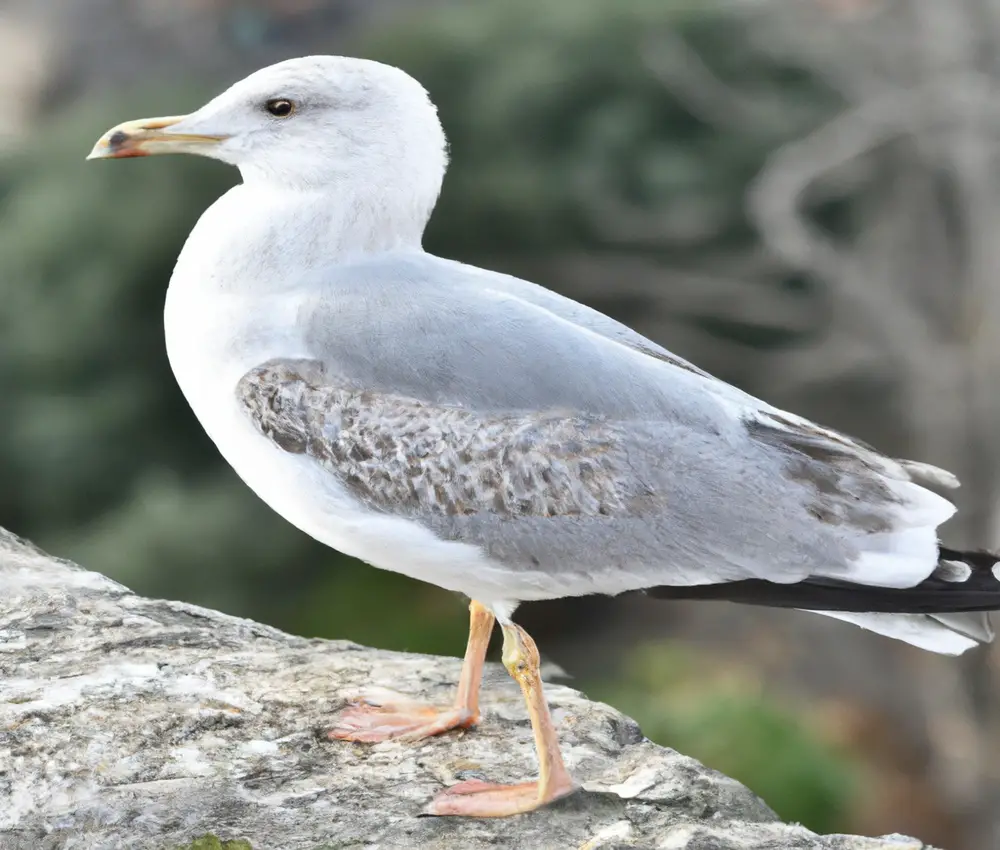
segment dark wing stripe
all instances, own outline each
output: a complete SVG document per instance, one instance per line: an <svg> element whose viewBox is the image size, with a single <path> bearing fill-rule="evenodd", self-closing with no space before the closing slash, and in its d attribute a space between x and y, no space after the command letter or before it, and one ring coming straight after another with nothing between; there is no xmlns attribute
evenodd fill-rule
<svg viewBox="0 0 1000 850"><path fill-rule="evenodd" d="M995 567L1000 557L984 552L962 552L942 547L940 553L942 561L965 564L971 569L965 581L950 580L935 574L914 587L904 589L872 587L833 579L813 578L794 584L779 584L757 579L712 585L652 588L646 592L656 598L718 600L772 607L841 612L935 614L1000 610L1000 579Z"/></svg>

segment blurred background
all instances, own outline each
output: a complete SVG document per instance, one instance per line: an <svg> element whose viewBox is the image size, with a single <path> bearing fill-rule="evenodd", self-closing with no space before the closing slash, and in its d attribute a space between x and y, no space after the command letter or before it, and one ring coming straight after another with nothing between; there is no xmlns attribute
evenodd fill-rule
<svg viewBox="0 0 1000 850"><path fill-rule="evenodd" d="M167 367L161 329L162 301L174 258L199 213L238 177L219 163L168 158L109 165L82 161L100 132L124 119L188 111L258 66L308 52L348 52L401 65L427 85L452 142L453 164L425 243L430 251L527 277L609 313L729 381L772 402L858 435L889 453L929 461L961 475L960 516L944 532L951 545L1000 546L1000 159L1000 0L502 0L3 0L0 8L0 418L0 524L148 594L174 597L253 617L300 634L347 638L382 647L458 655L465 645L464 601L441 590L359 565L313 543L259 503L221 460L189 412ZM523 606L520 619L574 685L635 715L648 735L745 781L783 815L820 831L905 832L951 850L1000 848L1000 655L986 651L946 660L825 618L710 603L667 604L633 596Z"/></svg>

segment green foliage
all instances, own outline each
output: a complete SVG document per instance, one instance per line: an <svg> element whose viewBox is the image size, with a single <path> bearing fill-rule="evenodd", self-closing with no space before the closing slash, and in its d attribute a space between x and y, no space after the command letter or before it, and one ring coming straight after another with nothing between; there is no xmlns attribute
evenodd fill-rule
<svg viewBox="0 0 1000 850"><path fill-rule="evenodd" d="M747 257L749 266L759 252L756 236L746 218L743 196L747 185L776 147L815 126L838 107L840 99L812 75L759 52L750 38L748 21L755 12L729 4L649 0L513 0L502 4L482 1L451 5L437 13L427 12L381 32L364 45L364 55L402 66L425 83L438 106L452 145L453 162L428 235L429 248L471 259L583 249L653 255L678 268ZM741 102L752 103L753 120L713 121L688 97L666 86L652 69L663 53L670 59L676 51L663 37L680 39ZM747 284L780 288L786 283L783 273ZM628 310L610 295L608 303L620 313ZM706 327L706 331L731 335L734 329Z"/></svg>
<svg viewBox="0 0 1000 850"><path fill-rule="evenodd" d="M187 845L177 848L177 850L253 850L252 844L248 841L240 839L223 841L213 834L206 834Z"/></svg>
<svg viewBox="0 0 1000 850"><path fill-rule="evenodd" d="M92 521L121 499L123 487L140 471L156 464L190 472L209 456L207 444L177 401L162 349L159 314L165 284L176 254L201 205L220 192L228 180L222 170L204 162L169 163L166 167L106 169L83 163L88 148L115 112L104 106L89 103L87 108L40 129L27 152L0 162L3 226L0 230L0 254L4 270L0 308L0 376L5 402L0 448L3 519L29 535Z"/></svg>
<svg viewBox="0 0 1000 850"><path fill-rule="evenodd" d="M670 646L647 646L633 654L620 680L592 685L590 693L639 718L645 734L653 740L676 749L746 784L769 804L784 820L799 822L822 834L842 828L854 798L858 777L849 757L823 742L820 731L810 726L801 708L781 701L780 697L761 693L759 688L742 675L719 677L719 663Z"/></svg>

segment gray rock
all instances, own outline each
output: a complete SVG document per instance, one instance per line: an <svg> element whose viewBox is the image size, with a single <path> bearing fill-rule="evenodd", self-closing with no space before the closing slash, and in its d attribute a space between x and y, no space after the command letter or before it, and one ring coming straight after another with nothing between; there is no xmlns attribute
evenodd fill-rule
<svg viewBox="0 0 1000 850"><path fill-rule="evenodd" d="M379 651L348 643L298 638L260 624L182 603L142 598L108 578L51 557L0 530L0 849L5 850L112 850L116 848L227 848L233 850L307 850L361 848L619 850L623 848L845 850L922 850L921 842L902 837L819 836L802 827L784 824L749 789L697 762L644 739L633 720L566 687L547 687L568 764L584 789L545 810L506 820L462 820L419 817L424 804L445 785L471 776L512 781L532 776L535 768L531 734L519 693L501 668L490 669L484 688L484 721L477 731L446 735L414 745L394 743L366 746L327 741L324 731L333 713L353 696L391 691L441 704L449 702L459 671L459 660Z"/></svg>

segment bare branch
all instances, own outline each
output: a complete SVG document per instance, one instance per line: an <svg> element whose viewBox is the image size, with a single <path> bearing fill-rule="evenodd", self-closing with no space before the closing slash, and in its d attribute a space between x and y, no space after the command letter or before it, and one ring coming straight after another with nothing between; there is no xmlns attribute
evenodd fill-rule
<svg viewBox="0 0 1000 850"><path fill-rule="evenodd" d="M663 86L693 114L704 122L723 129L749 133L762 126L772 126L781 119L782 111L779 104L764 101L733 88L714 74L698 54L676 31L666 29L644 41L638 48L643 63Z"/></svg>

